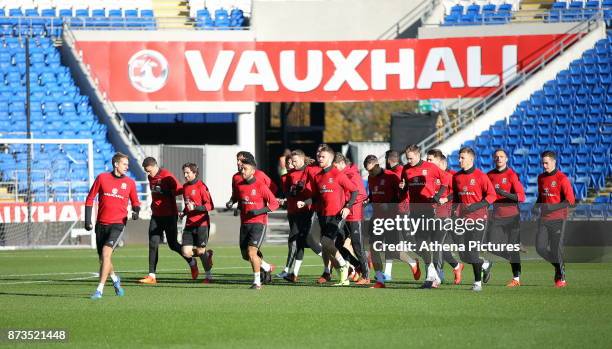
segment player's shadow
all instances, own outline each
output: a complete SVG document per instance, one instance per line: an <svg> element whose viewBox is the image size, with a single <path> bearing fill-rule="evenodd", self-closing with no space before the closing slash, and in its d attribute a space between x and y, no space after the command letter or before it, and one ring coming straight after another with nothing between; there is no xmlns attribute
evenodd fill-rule
<svg viewBox="0 0 612 349"><path fill-rule="evenodd" d="M15 296L32 297L55 298L68 298L83 299L87 299L91 296L87 294L54 294L32 293L10 292L0 292L0 297L3 296Z"/></svg>

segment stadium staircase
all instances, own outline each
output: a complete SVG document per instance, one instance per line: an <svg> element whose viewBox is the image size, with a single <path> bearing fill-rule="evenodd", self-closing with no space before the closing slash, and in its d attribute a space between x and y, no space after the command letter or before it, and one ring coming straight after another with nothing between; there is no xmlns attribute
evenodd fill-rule
<svg viewBox="0 0 612 349"><path fill-rule="evenodd" d="M156 17L165 18L177 18L170 21L158 21L159 28L174 29L189 29L194 27L194 21L189 16L188 1L180 0L153 0L153 7Z"/></svg>
<svg viewBox="0 0 612 349"><path fill-rule="evenodd" d="M520 10L515 13L515 18L520 18L524 22L541 22L542 18L547 14L554 0L522 0L520 6Z"/></svg>
<svg viewBox="0 0 612 349"><path fill-rule="evenodd" d="M114 145L117 146L118 150L128 155L132 163L140 164L145 156L143 149L128 124L118 111L114 105L98 87L98 81L83 61L81 55L76 46L76 40L70 27L66 27L63 31L62 38L62 55L64 60L70 67L72 74L78 79L77 83L91 101L93 110L104 123L111 130L109 134ZM140 166L131 166L137 178L141 179L145 179L145 174Z"/></svg>

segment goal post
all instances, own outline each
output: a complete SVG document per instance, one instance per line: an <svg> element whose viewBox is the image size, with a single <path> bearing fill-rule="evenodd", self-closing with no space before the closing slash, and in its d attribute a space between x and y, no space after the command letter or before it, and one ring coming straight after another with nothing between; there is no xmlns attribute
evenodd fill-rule
<svg viewBox="0 0 612 349"><path fill-rule="evenodd" d="M103 170L104 154L95 154L93 139L23 138L0 138L0 250L64 248L95 248L94 233L83 229L85 198L94 180L96 157L99 165Z"/></svg>

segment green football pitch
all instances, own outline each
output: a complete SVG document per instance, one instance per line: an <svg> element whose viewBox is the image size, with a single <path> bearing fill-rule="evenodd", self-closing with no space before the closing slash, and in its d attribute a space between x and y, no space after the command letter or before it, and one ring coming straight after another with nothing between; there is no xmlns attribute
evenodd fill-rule
<svg viewBox="0 0 612 349"><path fill-rule="evenodd" d="M505 285L511 275L508 264L496 263L492 278L481 293L470 292L472 269L465 267L463 285L445 285L435 290L420 290L405 265L395 263L392 281L386 289L317 286L314 281L321 271L320 258L307 251L299 283L291 285L280 279L258 291L248 289L252 276L247 262L241 260L237 246L215 247L214 273L217 283L206 285L191 280L183 259L161 246L157 285L137 285L136 280L146 274L147 247L119 248L113 257L115 267L122 278L126 292L125 297L116 297L109 282L102 300L93 301L88 298L96 286L97 261L94 250L0 251L0 329L66 329L70 334L66 343L12 343L0 339L0 346L105 347L171 348L206 347L290 348L295 347L445 347L495 348L499 347L546 348L610 348L612 341L612 264L568 264L567 269L568 288L558 290L553 287L551 266L543 262L525 262L523 266L522 287L508 290ZM277 265L284 264L286 247L264 246L265 259Z"/></svg>

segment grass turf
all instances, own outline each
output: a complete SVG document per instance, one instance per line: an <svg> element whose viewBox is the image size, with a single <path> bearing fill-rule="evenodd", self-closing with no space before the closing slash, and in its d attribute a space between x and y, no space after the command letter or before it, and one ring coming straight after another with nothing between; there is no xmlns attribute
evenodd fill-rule
<svg viewBox="0 0 612 349"><path fill-rule="evenodd" d="M237 347L261 348L280 347L362 347L376 345L387 347L482 347L491 348L517 346L528 348L566 347L603 348L612 344L610 317L612 310L612 264L570 264L567 268L568 288L556 289L552 287L552 266L543 262L527 262L523 264L522 287L510 290L504 286L511 276L508 263L496 263L492 279L479 294L469 290L472 279L471 268L466 267L462 286L446 285L437 290L418 290L420 283L413 280L406 266L396 263L393 272L394 280L383 290L353 287L341 288L315 286L314 281L321 271L320 259L307 251L299 284L290 285L281 280L258 291L248 290L252 276L248 263L240 259L237 247L215 247L214 272L217 283L207 285L191 281L184 261L164 246L160 250L158 286L138 285L135 280L145 275L148 250L144 247L120 248L113 256L115 266L123 280L126 297L116 297L109 282L102 300L92 301L89 296L97 285L95 252L91 250L0 251L0 328L67 328L70 337L67 343L39 345L65 347ZM267 260L280 266L285 262L286 247L267 246L263 248ZM17 344L0 341L0 346Z"/></svg>

